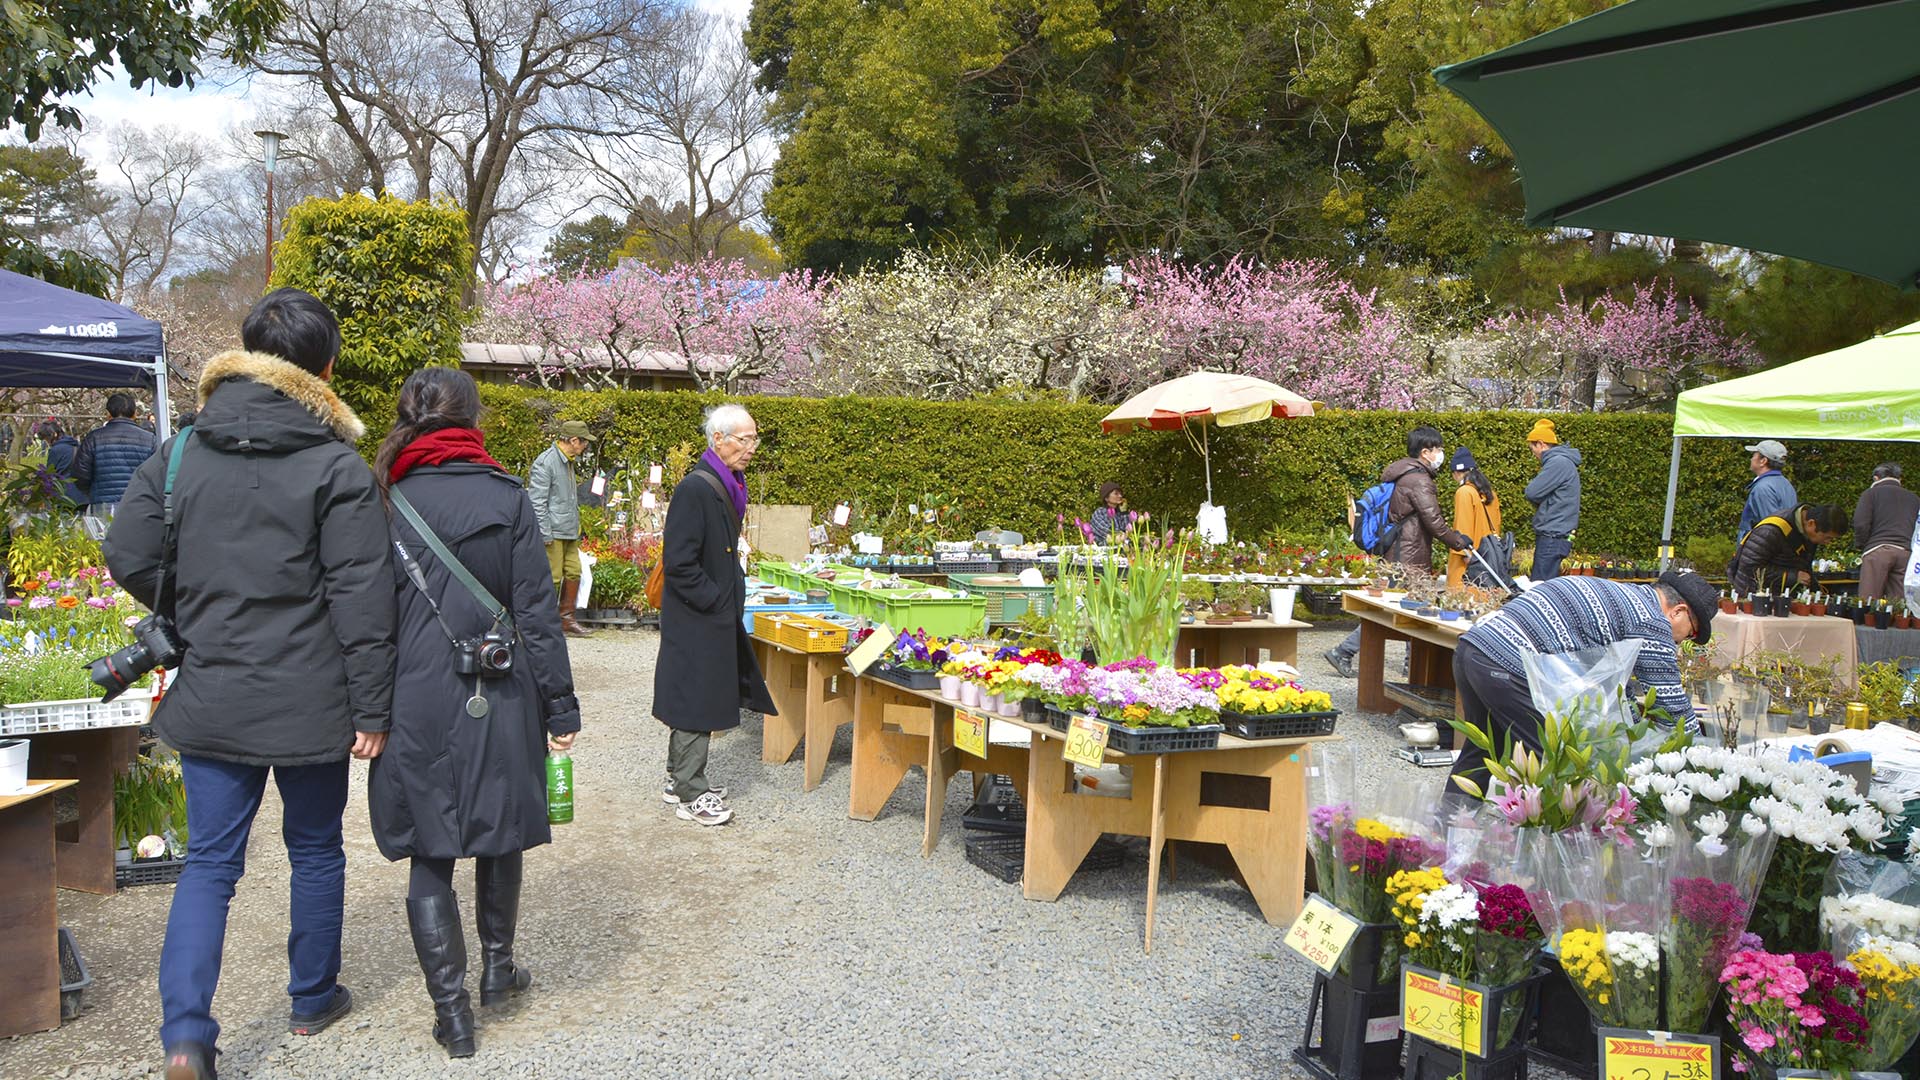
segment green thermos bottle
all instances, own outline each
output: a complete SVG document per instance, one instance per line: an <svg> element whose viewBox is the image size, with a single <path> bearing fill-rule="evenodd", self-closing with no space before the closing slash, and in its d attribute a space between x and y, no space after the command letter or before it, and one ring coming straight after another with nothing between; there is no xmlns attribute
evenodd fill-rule
<svg viewBox="0 0 1920 1080"><path fill-rule="evenodd" d="M548 755L546 762L548 819L551 824L571 823L574 816L574 791L572 762L568 753L556 751Z"/></svg>

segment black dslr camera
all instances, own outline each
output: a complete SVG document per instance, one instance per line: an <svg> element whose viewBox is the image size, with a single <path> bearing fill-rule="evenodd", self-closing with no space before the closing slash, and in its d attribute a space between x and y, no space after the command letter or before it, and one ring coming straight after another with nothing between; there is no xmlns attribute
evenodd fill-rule
<svg viewBox="0 0 1920 1080"><path fill-rule="evenodd" d="M512 670L512 635L495 629L477 638L462 639L455 642L454 659L456 673L465 676L476 676L486 679L506 677Z"/></svg>
<svg viewBox="0 0 1920 1080"><path fill-rule="evenodd" d="M102 703L113 701L134 682L156 668L172 669L177 667L187 650L169 618L153 613L133 626L134 643L91 662L88 669L91 681L106 691Z"/></svg>

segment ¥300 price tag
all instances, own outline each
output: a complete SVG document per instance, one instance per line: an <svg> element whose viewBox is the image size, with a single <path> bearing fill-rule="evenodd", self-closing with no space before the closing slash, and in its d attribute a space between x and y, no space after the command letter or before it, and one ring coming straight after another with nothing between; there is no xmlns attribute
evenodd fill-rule
<svg viewBox="0 0 1920 1080"><path fill-rule="evenodd" d="M986 757L986 737L988 721L986 717L956 709L954 713L954 744L956 748L982 759Z"/></svg>
<svg viewBox="0 0 1920 1080"><path fill-rule="evenodd" d="M1402 1026L1407 1033L1420 1036L1436 1044L1462 1050L1474 1056L1483 1056L1486 1041L1485 1022L1486 988L1447 979L1438 973L1410 965L1403 970Z"/></svg>
<svg viewBox="0 0 1920 1080"><path fill-rule="evenodd" d="M1360 928L1357 921L1336 909L1316 894L1310 897L1287 933L1284 943L1326 973L1331 974Z"/></svg>
<svg viewBox="0 0 1920 1080"><path fill-rule="evenodd" d="M1071 720L1062 756L1067 761L1093 768L1102 766L1109 733L1108 725L1090 718L1076 715Z"/></svg>
<svg viewBox="0 0 1920 1080"><path fill-rule="evenodd" d="M1720 1040L1714 1036L1669 1033L1644 1030L1601 1028L1599 1034L1600 1076L1605 1080L1720 1080L1718 1065Z"/></svg>

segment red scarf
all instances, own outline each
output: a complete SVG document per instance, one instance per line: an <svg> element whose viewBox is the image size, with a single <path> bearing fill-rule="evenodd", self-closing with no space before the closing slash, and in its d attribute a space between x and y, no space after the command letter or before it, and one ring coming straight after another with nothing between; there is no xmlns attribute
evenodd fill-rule
<svg viewBox="0 0 1920 1080"><path fill-rule="evenodd" d="M396 483L414 467L439 465L451 462L475 462L503 469L486 451L482 433L473 428L445 428L430 432L416 439L401 450L389 471L389 483Z"/></svg>

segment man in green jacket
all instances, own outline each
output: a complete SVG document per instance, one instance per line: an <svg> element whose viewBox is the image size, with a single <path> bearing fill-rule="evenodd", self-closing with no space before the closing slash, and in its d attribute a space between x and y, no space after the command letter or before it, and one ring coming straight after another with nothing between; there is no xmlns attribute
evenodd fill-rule
<svg viewBox="0 0 1920 1080"><path fill-rule="evenodd" d="M559 426L554 444L537 457L530 472L528 490L547 552L554 585L558 592L562 629L570 637L592 636L574 619L582 569L579 553L580 529L577 484L570 462L596 440L584 422L570 419Z"/></svg>

